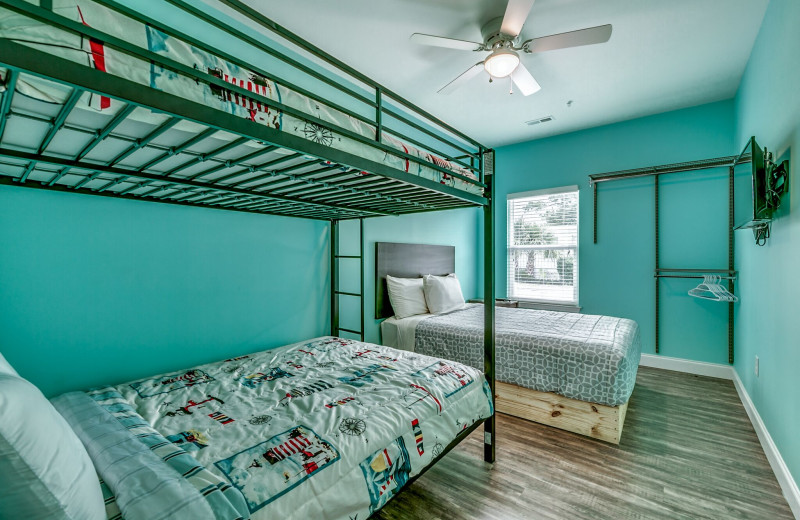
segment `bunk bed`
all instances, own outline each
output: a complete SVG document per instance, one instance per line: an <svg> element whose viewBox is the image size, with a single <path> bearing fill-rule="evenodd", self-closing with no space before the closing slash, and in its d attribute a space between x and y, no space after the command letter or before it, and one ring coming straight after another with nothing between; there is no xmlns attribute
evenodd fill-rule
<svg viewBox="0 0 800 520"><path fill-rule="evenodd" d="M329 221L331 226L331 336L238 359L54 400L77 431L87 398L115 417L128 429L145 428L141 436L157 439L174 431L159 431L165 416L141 403L164 389L187 400L170 417L190 416L190 407L201 405L193 392L209 393L226 379L249 391L268 381L288 382L289 364L298 372L300 353L316 348L338 358L319 368L357 369L343 384L359 388L359 381L391 383L393 373L406 378L400 386L425 393L448 423L425 457L396 473L390 455L405 435L416 440L415 454L424 455L419 424L405 425L397 442L385 447L381 436L369 447L374 456L360 461L370 495L348 510L347 494L336 495L334 517L372 514L483 423L485 461L494 462L494 305L485 305L484 372L423 356L408 356L385 347L339 338L336 268L336 226L342 221L468 207L482 207L485 226L485 302L494 301L492 189L494 152L239 2L221 0L248 19L356 81L359 85L335 78L186 1L165 0L165 4L250 46L255 54L275 59L321 86L319 91L303 88L257 64L247 62L111 0L44 0L37 5L23 0L4 0L0 7L0 184L72 193ZM224 469L240 470L233 459L241 453L226 453L226 458L207 465L199 480L218 483L214 495L231 495L230 484L242 491L248 506L240 517L265 518L278 511L286 518L291 506L273 506L251 498ZM274 443L306 443L316 449L308 466L302 466L305 479L339 457L343 460L362 456L338 451L325 433L298 426L302 431L275 432ZM184 437L169 440L170 459L185 460L203 441L191 434L191 421L185 422ZM448 409L436 385L445 383L454 378L457 387L442 395L473 396L464 410ZM295 477L267 482L256 491L296 497ZM299 452L263 454L267 463L312 456ZM245 451L265 440L238 436L233 444ZM302 395L312 383L301 380L286 392L286 396ZM272 430L257 420L248 423L256 436ZM215 409L209 416L220 425L233 418ZM233 497L227 507L234 518L242 499ZM216 394L208 397L208 408L223 401ZM407 421L399 416L384 418L387 424ZM334 482L336 471L321 472ZM429 387L413 378L430 378ZM344 438L355 430L339 429ZM127 492L103 487L105 493ZM272 371L279 357L282 369ZM276 464L287 475L287 465Z"/></svg>

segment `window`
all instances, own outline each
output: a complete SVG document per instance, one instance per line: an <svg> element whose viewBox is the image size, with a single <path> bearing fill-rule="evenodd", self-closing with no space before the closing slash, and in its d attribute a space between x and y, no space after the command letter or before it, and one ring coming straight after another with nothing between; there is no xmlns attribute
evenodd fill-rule
<svg viewBox="0 0 800 520"><path fill-rule="evenodd" d="M540 302L578 305L578 186L570 186L561 188L533 191L508 195L508 254L508 298Z"/></svg>

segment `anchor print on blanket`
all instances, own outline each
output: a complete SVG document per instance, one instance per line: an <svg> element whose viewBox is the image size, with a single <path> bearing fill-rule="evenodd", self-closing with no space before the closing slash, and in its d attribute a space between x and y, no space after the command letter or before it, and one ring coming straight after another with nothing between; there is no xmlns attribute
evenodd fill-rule
<svg viewBox="0 0 800 520"><path fill-rule="evenodd" d="M402 437L398 438L386 448L377 451L360 463L370 498L370 515L387 503L390 498L402 488L410 478L411 466L409 455Z"/></svg>
<svg viewBox="0 0 800 520"><path fill-rule="evenodd" d="M220 410L221 406L225 404L221 399L211 395L207 395L207 399L201 401L189 400L186 405L175 410L169 411L164 414L165 417L170 417L190 415L197 409L203 409L202 413L206 413L210 418L224 425L234 422L234 420L226 415Z"/></svg>
<svg viewBox="0 0 800 520"><path fill-rule="evenodd" d="M202 370L194 369L186 372L173 374L144 380L129 384L138 394L141 398L146 398L161 394L167 393L205 383L212 381L215 379Z"/></svg>
<svg viewBox="0 0 800 520"><path fill-rule="evenodd" d="M471 375L461 366L443 361L438 361L410 375L427 379L431 381L445 392L445 397L450 397L470 385L474 381Z"/></svg>
<svg viewBox="0 0 800 520"><path fill-rule="evenodd" d="M298 425L263 442L214 464L245 497L250 511L255 512L283 495L304 481L336 462L340 457L337 449L306 426Z"/></svg>

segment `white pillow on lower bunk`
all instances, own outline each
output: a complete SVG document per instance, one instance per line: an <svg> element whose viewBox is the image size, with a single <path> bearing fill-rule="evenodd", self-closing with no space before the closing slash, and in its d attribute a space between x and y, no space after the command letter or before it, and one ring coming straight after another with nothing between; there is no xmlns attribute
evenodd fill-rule
<svg viewBox="0 0 800 520"><path fill-rule="evenodd" d="M0 374L7 374L15 376L19 376L15 369L11 366L3 356L0 352Z"/></svg>
<svg viewBox="0 0 800 520"><path fill-rule="evenodd" d="M104 501L96 471L83 445L66 421L34 385L18 376L0 372L0 519L53 520L106 520Z"/></svg>
<svg viewBox="0 0 800 520"><path fill-rule="evenodd" d="M386 280L389 297L390 302L394 311L395 318L400 319L411 316L428 313L428 309L423 291L423 278L398 278L387 275Z"/></svg>
<svg viewBox="0 0 800 520"><path fill-rule="evenodd" d="M457 276L453 273L446 276L425 275L423 278L423 291L428 308L432 314L440 314L461 309L465 306L465 302Z"/></svg>

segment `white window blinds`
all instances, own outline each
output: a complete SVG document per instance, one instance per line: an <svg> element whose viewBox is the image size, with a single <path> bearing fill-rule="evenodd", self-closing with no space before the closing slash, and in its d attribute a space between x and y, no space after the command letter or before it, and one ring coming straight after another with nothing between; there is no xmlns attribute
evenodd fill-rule
<svg viewBox="0 0 800 520"><path fill-rule="evenodd" d="M553 303L578 304L578 186L560 188L513 194L508 195L508 249L507 253L508 297L516 299Z"/></svg>

